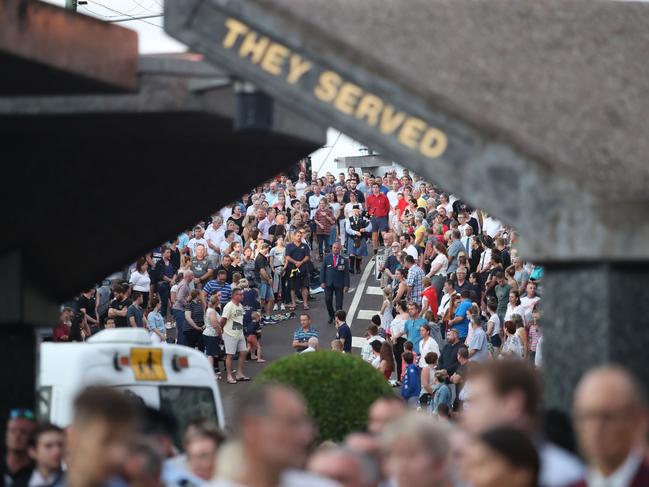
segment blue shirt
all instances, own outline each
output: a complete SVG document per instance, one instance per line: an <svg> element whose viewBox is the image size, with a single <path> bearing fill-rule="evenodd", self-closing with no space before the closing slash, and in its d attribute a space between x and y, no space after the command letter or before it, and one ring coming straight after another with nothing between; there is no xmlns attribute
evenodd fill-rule
<svg viewBox="0 0 649 487"><path fill-rule="evenodd" d="M413 343L413 351L419 355L420 351L419 344L422 338L420 332L420 327L423 325L428 323L425 318L420 317L416 319L410 319L406 320L404 327L404 331L407 336L409 341Z"/></svg>
<svg viewBox="0 0 649 487"><path fill-rule="evenodd" d="M181 251L182 250L187 246L190 239L188 235L184 232L178 236L179 244L178 242L178 247Z"/></svg>
<svg viewBox="0 0 649 487"><path fill-rule="evenodd" d="M313 337L319 338L319 335L316 329L310 326L306 331L301 327L294 332L294 341L297 341L301 343L307 343L310 338Z"/></svg>
<svg viewBox="0 0 649 487"><path fill-rule="evenodd" d="M401 396L406 400L413 397L419 397L421 390L420 373L417 366L413 364L409 364L406 368L405 373L402 384L401 391Z"/></svg>
<svg viewBox="0 0 649 487"><path fill-rule="evenodd" d="M469 351L476 350L475 354L471 356L469 360L479 362L487 360L489 358L488 345L487 337L485 331L481 327L477 327L479 328L474 329L471 340L468 346Z"/></svg>
<svg viewBox="0 0 649 487"><path fill-rule="evenodd" d="M148 326L148 331L152 331L156 329L164 334L165 332L165 328L164 321L162 316L159 312L155 311L151 311L147 316Z"/></svg>
<svg viewBox="0 0 649 487"><path fill-rule="evenodd" d="M207 282L203 288L207 296L208 302L212 295L216 294L217 292L221 292L220 303L224 305L231 300L232 290L231 285L226 282L222 283L217 280L211 280Z"/></svg>
<svg viewBox="0 0 649 487"><path fill-rule="evenodd" d="M346 323L343 323L338 329L336 336L337 339L343 340L343 351L347 353L351 353L352 349L352 336L351 331L349 327Z"/></svg>
<svg viewBox="0 0 649 487"><path fill-rule="evenodd" d="M465 299L460 302L457 308L455 313L455 317L461 317L464 319L460 322L455 324L451 327L458 330L459 338L462 339L467 337L468 333L469 320L466 316L467 312L471 309L472 303L470 299Z"/></svg>

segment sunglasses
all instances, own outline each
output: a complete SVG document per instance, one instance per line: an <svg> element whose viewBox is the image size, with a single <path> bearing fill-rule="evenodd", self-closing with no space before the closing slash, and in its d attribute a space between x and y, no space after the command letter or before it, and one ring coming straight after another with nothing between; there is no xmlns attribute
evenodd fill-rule
<svg viewBox="0 0 649 487"><path fill-rule="evenodd" d="M15 419L22 418L27 419L33 421L35 420L35 417L34 412L28 409L12 409L10 412L10 419Z"/></svg>

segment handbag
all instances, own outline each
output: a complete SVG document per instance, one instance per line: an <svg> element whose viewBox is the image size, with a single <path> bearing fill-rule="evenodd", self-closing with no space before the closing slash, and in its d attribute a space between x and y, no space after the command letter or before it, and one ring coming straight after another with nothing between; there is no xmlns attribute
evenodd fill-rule
<svg viewBox="0 0 649 487"><path fill-rule="evenodd" d="M425 406L429 405L432 399L432 395L429 393L424 393L419 397L419 401L420 405Z"/></svg>
<svg viewBox="0 0 649 487"><path fill-rule="evenodd" d="M357 249L360 248L362 243L361 238L357 237L353 239L353 247Z"/></svg>

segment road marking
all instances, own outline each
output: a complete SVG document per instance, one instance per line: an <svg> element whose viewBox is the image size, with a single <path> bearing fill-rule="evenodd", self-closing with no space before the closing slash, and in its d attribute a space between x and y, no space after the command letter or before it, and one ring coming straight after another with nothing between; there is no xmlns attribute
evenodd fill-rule
<svg viewBox="0 0 649 487"><path fill-rule="evenodd" d="M368 294L375 295L383 295L383 291L380 287L376 286L368 286L367 289L366 293Z"/></svg>
<svg viewBox="0 0 649 487"><path fill-rule="evenodd" d="M371 320L372 317L379 313L375 310L359 310L357 314L356 318L360 320Z"/></svg>
<svg viewBox="0 0 649 487"><path fill-rule="evenodd" d="M362 348L365 344L367 340L363 337L359 337L353 336L352 339L352 347L355 348Z"/></svg>
<svg viewBox="0 0 649 487"><path fill-rule="evenodd" d="M354 315L362 297L364 288L371 273L373 268L372 264L374 260L373 256L366 265L360 280L357 287L354 297L348 311L347 316L347 324L351 327L353 321Z"/></svg>

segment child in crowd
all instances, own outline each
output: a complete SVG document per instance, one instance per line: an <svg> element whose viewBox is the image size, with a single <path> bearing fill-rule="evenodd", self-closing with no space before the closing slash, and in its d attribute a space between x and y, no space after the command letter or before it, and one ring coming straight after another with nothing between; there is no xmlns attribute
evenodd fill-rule
<svg viewBox="0 0 649 487"><path fill-rule="evenodd" d="M340 340L336 339L331 342L331 347L332 351L339 352L343 353L343 344Z"/></svg>
<svg viewBox="0 0 649 487"><path fill-rule="evenodd" d="M394 307L391 300L392 294L392 290L391 286L387 286L383 288L383 302L379 312L380 316L380 329L384 330L387 337L390 337L391 335L390 325L394 317L393 313Z"/></svg>
<svg viewBox="0 0 649 487"><path fill-rule="evenodd" d="M400 376L403 381L404 376L405 376L407 365L403 359L403 354L410 352L413 356L414 363L418 363L418 357L414 349L414 344L410 341L406 341L404 344L404 351L402 355L402 368L400 372Z"/></svg>
<svg viewBox="0 0 649 487"><path fill-rule="evenodd" d="M541 336L540 319L541 313L537 306L534 306L532 313L532 321L530 325L528 333L529 353L528 357L533 364L535 363L535 359L537 350L538 343Z"/></svg>
<svg viewBox="0 0 649 487"><path fill-rule="evenodd" d="M414 363L414 356L413 352L407 351L404 352L402 357L405 367L405 372L403 376L403 380L401 390L401 397L407 402L410 407L415 408L419 406L419 397L421 388L419 368Z"/></svg>
<svg viewBox="0 0 649 487"><path fill-rule="evenodd" d="M249 348L250 360L255 360L260 363L266 362L261 358L261 327L262 329L261 320L261 314L257 311L253 311L251 314L251 320L247 323L245 331Z"/></svg>

